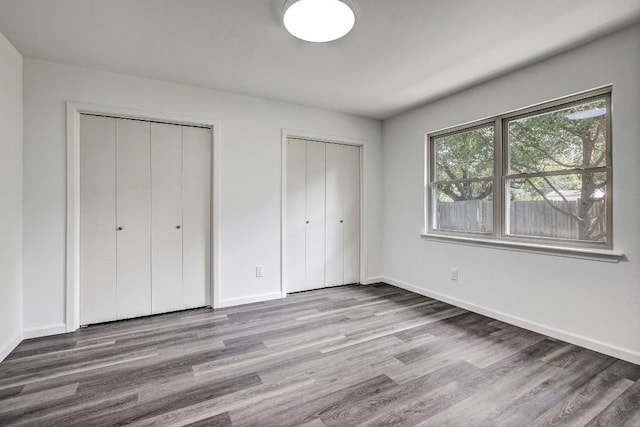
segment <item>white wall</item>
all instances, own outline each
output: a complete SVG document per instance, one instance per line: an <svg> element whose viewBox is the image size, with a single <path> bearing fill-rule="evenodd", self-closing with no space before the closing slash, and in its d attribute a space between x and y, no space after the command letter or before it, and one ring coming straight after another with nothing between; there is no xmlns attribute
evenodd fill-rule
<svg viewBox="0 0 640 427"><path fill-rule="evenodd" d="M220 303L232 304L271 297L280 292L280 245L281 129L366 139L367 213L367 242L368 277L379 276L381 272L381 149L381 122L332 112L255 98L37 60L25 59L24 68L24 310L25 335L31 336L64 331L65 288L65 101L74 101L219 120L220 166ZM265 267L265 278L255 278L255 267L259 264Z"/></svg>
<svg viewBox="0 0 640 427"><path fill-rule="evenodd" d="M640 144L640 26L637 25L568 52L392 118L383 122L384 229L383 234L384 274L390 281L424 293L434 295L498 317L640 363ZM614 231L615 249L625 252L627 260L617 264L428 241L419 236L423 229L424 133L497 114L609 83L613 84L613 99ZM448 272L453 265L460 269L460 281L449 281Z"/></svg>
<svg viewBox="0 0 640 427"><path fill-rule="evenodd" d="M22 128L22 76L23 58L1 33L0 35L0 202L0 362L18 343L22 336L22 186L22 159L23 155Z"/></svg>

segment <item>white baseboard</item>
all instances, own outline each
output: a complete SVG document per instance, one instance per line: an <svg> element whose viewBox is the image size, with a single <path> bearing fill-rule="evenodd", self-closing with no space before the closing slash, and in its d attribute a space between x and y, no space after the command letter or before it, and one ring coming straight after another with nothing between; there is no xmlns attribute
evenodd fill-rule
<svg viewBox="0 0 640 427"><path fill-rule="evenodd" d="M368 278L361 284L366 285L373 284L375 283L384 282L386 278L383 276L375 276L373 277Z"/></svg>
<svg viewBox="0 0 640 427"><path fill-rule="evenodd" d="M219 300L219 308L227 307L258 302L266 301L270 300L283 298L282 293L279 291L270 293L255 295L247 297L235 298L231 299Z"/></svg>
<svg viewBox="0 0 640 427"><path fill-rule="evenodd" d="M12 340L5 346L2 348L0 348L0 362L2 362L23 340L23 335L24 334L20 333Z"/></svg>
<svg viewBox="0 0 640 427"><path fill-rule="evenodd" d="M489 317L535 332L573 344L633 363L640 364L640 353L614 345L597 340L527 320L522 318L464 301L459 299L435 292L430 291L389 277L384 277L379 280L397 287L441 301Z"/></svg>
<svg viewBox="0 0 640 427"><path fill-rule="evenodd" d="M67 332L66 330L66 326L63 322L59 324L55 324L38 327L33 328L25 329L23 334L25 339L35 338L40 337L59 334Z"/></svg>

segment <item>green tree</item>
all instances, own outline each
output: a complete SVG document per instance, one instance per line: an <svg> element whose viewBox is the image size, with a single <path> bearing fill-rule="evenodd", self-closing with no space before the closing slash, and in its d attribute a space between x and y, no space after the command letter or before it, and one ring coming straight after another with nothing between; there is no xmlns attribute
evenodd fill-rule
<svg viewBox="0 0 640 427"><path fill-rule="evenodd" d="M493 192L493 181L481 179L493 177L493 129L485 127L478 129L443 137L436 140L436 179L440 181L453 181L439 185L440 199L447 198L453 201L472 200L482 200L491 196Z"/></svg>
<svg viewBox="0 0 640 427"><path fill-rule="evenodd" d="M606 166L606 107L604 99L560 110L512 121L508 124L510 174L535 174L532 176L514 180L510 182L512 198L517 199L518 195L529 200L544 200L553 208L570 217L578 225L579 240L603 241L606 237L606 231L603 225L606 212L603 197L606 187L606 173L593 169ZM568 195L572 192L579 194L577 207L570 201ZM554 204L551 198L562 201Z"/></svg>

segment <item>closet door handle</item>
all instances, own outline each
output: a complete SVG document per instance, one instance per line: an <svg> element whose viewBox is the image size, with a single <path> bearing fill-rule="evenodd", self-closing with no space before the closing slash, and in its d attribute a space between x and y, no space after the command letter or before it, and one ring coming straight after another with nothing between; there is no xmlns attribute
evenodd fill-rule
<svg viewBox="0 0 640 427"><path fill-rule="evenodd" d="M342 223L345 221L341 220L338 222Z"/></svg>
<svg viewBox="0 0 640 427"><path fill-rule="evenodd" d="M181 229L181 227L182 226L178 225L177 224L176 229Z"/></svg>
<svg viewBox="0 0 640 427"><path fill-rule="evenodd" d="M118 228L117 226L117 231L122 231L123 229L122 225L121 227L120 225Z"/></svg>
<svg viewBox="0 0 640 427"><path fill-rule="evenodd" d="M306 224L309 224L310 222L311 221L306 221Z"/></svg>

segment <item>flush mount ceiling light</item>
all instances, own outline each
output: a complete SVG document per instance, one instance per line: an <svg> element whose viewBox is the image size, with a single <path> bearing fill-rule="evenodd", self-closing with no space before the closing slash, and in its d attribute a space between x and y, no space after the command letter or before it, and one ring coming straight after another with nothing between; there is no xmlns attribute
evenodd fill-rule
<svg viewBox="0 0 640 427"><path fill-rule="evenodd" d="M300 39L311 42L328 42L341 38L351 31L355 23L354 7L350 0L287 0L284 5L284 14L283 19L285 27L291 34Z"/></svg>

